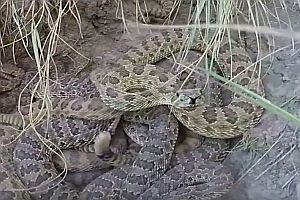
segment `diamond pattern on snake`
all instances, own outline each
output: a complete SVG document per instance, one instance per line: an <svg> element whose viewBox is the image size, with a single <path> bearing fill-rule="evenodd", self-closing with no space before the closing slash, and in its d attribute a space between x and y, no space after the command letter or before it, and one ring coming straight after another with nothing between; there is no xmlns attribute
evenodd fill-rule
<svg viewBox="0 0 300 200"><path fill-rule="evenodd" d="M0 144L1 142L0 151L0 187L0 199L6 199L10 200L15 199L20 199L29 200L31 199L29 193L23 191L21 190L26 190L25 186L23 184L17 175L15 171L15 168L13 160L13 152L15 145L16 144L11 142L14 141L16 134L16 130L12 127L10 126L6 126L2 125L0 128ZM22 191L16 191L18 190L18 189ZM11 190L14 189L16 190Z"/></svg>
<svg viewBox="0 0 300 200"><path fill-rule="evenodd" d="M154 63L170 55L175 52L180 51L184 43L190 38L192 38L189 48L205 52L206 44L201 39L201 37L190 37L190 33L182 30L177 30L173 31L166 31L148 39L140 45L129 50L118 62L120 68L116 71L108 73L104 78L96 73L92 73L90 78L95 84L99 90L101 97L105 104L114 109L122 111L131 111L138 110L159 105L170 105L171 111L181 123L191 130L200 135L216 138L231 138L241 135L246 132L257 123L262 113L263 109L243 96L233 93L231 102L227 105L221 106L212 106L206 105L199 90L193 93L200 94L196 98L188 96L184 91L181 93L178 89L177 79L174 75L159 69L150 64ZM264 96L264 90L258 72L248 67L252 63L250 58L246 51L231 39L230 43L225 41L220 47L220 51L215 61L220 69L234 81L259 94ZM212 58L212 52L208 52L208 56Z"/></svg>
<svg viewBox="0 0 300 200"><path fill-rule="evenodd" d="M135 139L141 143L141 149L136 159L131 166L125 165L101 176L86 187L82 194L82 199L165 199L172 198L178 199L196 197L199 199L213 199L219 197L228 190L233 181L230 171L223 166L214 162L207 161L207 159L211 159L215 160L215 156L220 153L221 149L216 148L220 146L215 143L202 144L208 151L204 151L201 147L191 152L172 156L178 132L178 127L176 119L172 115L164 114L168 109L161 108L157 108L148 112L144 126L137 126L136 122L125 124L125 130L130 131L132 126L139 128L138 133L144 133L143 136ZM98 141L103 141L102 139L95 142L95 146L103 146L99 152L95 147L96 153L102 157L104 148L103 145L97 145ZM186 166L186 161L189 161L195 165ZM189 191L195 189L194 193ZM107 145L108 152L110 147ZM153 184L154 187L149 187Z"/></svg>
<svg viewBox="0 0 300 200"><path fill-rule="evenodd" d="M28 129L20 138L17 142L14 154L14 159L18 176L19 176L22 181L27 188L36 188L31 190L30 191L32 197L36 199L58 199L65 196L69 199L79 199L78 191L71 185L59 178L51 160L51 156L54 152L44 147L40 137L34 132L37 131L41 136L49 138L50 142L48 142L42 139L42 141L53 148L55 143L59 149L79 148L83 148L93 142L98 132L103 130L107 131L113 122L112 120L102 121L82 120L59 117L61 118L54 119L49 123L46 121L34 129L32 128ZM122 161L127 161L123 159Z"/></svg>
<svg viewBox="0 0 300 200"><path fill-rule="evenodd" d="M228 138L237 136L245 132L257 122L263 110L240 95L234 94L231 102L224 106L213 106L203 103L201 93L197 90L187 91L183 90L178 92L178 77L168 73L162 73L160 69L150 65L179 50L185 41L186 34L179 30L160 33L143 42L140 46L133 48L120 59L115 66L115 70L104 77L98 69L85 79L77 80L66 80L70 84L63 85L61 91L66 91L70 87L78 87L76 95L63 98L54 98L53 105L54 114L65 114L61 118L51 121L49 129L44 123L37 127L41 135L48 129L49 138L53 137L59 146L68 148L92 142L97 135L100 124L96 120L110 120L120 117L125 111L138 110L162 104L171 105L171 111L182 124L197 134L217 138ZM54 199L61 195L65 194L69 199L78 198L78 194L72 186L57 179L49 185L45 186L42 184L57 175L49 162L48 152L38 156L42 146L39 139L34 133L34 129L30 129L19 139L15 153L15 157L18 167L18 174L27 188L34 187L40 185L38 189L46 189L35 194L37 198L44 197ZM239 75L233 80L258 93L263 95L263 89L257 73L247 68L250 63L249 57L242 48L235 44L229 50L230 45L223 44L217 62L220 68L232 76ZM118 176L106 182L97 183L97 180L85 189L82 195L103 195L106 191L103 184L119 185ZM122 173L129 177L136 177L135 167L141 167L142 170L146 170L140 162L132 165L119 168L99 178L117 176ZM228 172L221 166L215 164L216 170L210 172L214 180L223 180L224 186L232 182ZM207 189L210 184L204 185L208 181L199 176L199 180L185 181L187 186L192 186L196 183L204 184L201 191L215 194ZM179 193L176 193L176 185L174 193L167 191L158 192L154 185L154 189L149 189L148 195L156 195L175 194L169 196L165 198L179 198ZM205 43L198 39L193 42L192 49L205 50ZM155 186L155 180L147 180L148 187L141 185L143 189L138 191L129 192L129 195L142 195L138 192L147 190L153 182ZM165 177L164 182L173 181L167 174L150 168L149 178L153 172ZM121 191L116 187L112 193L107 195L126 194L133 188L127 188L127 191ZM111 152L102 152L96 149L100 159L112 156ZM195 164L193 170L206 173L203 169ZM146 156L147 152L140 154L134 162ZM12 123L11 118L1 115L2 119ZM178 170L185 170L187 166L179 165ZM170 134L168 129L166 134L160 134L159 137L165 137ZM109 139L110 134L100 131L104 136ZM70 133L71 137L66 134L62 134L62 130ZM221 170L225 175L216 176ZM102 147L109 144L105 139ZM184 175L179 182L189 177ZM57 184L61 187L48 188ZM90 189L96 187L98 193ZM199 154L200 163L204 165ZM192 155L189 160L195 160ZM166 137L164 142L169 143ZM175 180L176 184L183 185ZM166 157L164 164L168 163ZM142 149L148 147L142 145ZM182 189L189 192L190 189ZM167 129L164 125L162 130ZM131 180L127 177L126 182ZM155 144L149 142L150 146ZM134 137L129 132L129 136ZM219 190L224 190L225 186ZM161 168L165 169L169 166Z"/></svg>

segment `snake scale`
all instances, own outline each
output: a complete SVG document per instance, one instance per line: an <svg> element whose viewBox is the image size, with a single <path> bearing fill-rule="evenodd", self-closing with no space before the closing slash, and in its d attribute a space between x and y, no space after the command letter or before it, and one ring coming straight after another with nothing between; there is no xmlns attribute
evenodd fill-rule
<svg viewBox="0 0 300 200"><path fill-rule="evenodd" d="M99 70L92 73L88 78L81 80L69 81L61 91L68 90L68 86L81 87L80 94L76 93L74 97L54 98L53 105L54 113L62 113L69 117L81 118L80 120L63 118L52 121L51 124L63 124L64 119L67 125L65 129L60 126L50 126L50 137L56 136L66 137L60 130L77 131L72 133L67 142L59 137L55 140L58 144L69 148L90 141L84 137L95 138L98 124L94 120L110 120L121 115L126 111L138 110L163 104L170 105L171 111L180 122L197 134L217 138L228 138L238 136L245 132L258 121L262 112L261 108L255 105L242 96L234 94L232 100L228 105L217 107L210 106L202 103L200 95L195 100L183 93L177 93L176 78L172 75L161 73L161 70L150 64L154 63L177 51L179 51L188 35L181 30L174 30L160 33L127 52L117 63L116 70L103 76ZM15 152L15 159L17 163L18 174L27 188L35 187L56 176L47 155L38 156L41 149L39 138L33 133L34 129L30 129L19 139ZM236 76L234 81L262 95L263 89L257 71L246 68L251 62L244 49L235 45L231 46L227 43L221 46L221 50L216 61L220 68L232 77ZM169 180L174 182L185 195L191 189L182 186L179 180L173 181L173 174L164 173L166 169L158 173L164 182L160 183L153 180L141 182L142 187L142 195L137 191L138 195L160 196L167 193L167 198L179 199L179 192L176 192L176 186L168 185ZM61 195L66 199L78 199L78 192L65 182L59 182L57 178L51 185L57 184L61 186L49 189L49 185L38 187L45 190L34 194L37 198L44 197L53 200ZM198 161L203 164L197 167L197 163L192 166L191 172L207 173L215 181L226 179L219 173L224 171L222 167L216 164L211 165L215 170L207 171L206 165L201 159L200 155L194 157L192 153L187 160ZM135 166L145 170L145 166L137 164L118 168L99 178L117 176L122 172L129 173L129 177L135 176ZM105 191L105 180L97 184L97 178L94 183L88 186L81 195L102 195ZM191 186L201 185L199 193L207 191L212 197L215 193L209 189L218 189L205 184L208 181L199 176L199 180L185 181L186 185ZM206 44L196 38L191 48L204 51ZM191 167L179 164L174 167L174 173L181 174ZM165 127L158 126L155 131L164 130L164 134L159 134L160 138L172 133L166 133ZM174 187L175 191L158 191L165 183L169 189ZM41 124L39 132L44 133L47 126ZM119 185L118 176L113 179L113 185ZM158 170L149 169L150 175ZM142 145L148 151L152 149L146 145ZM140 159L147 154L141 154L136 159ZM149 184L150 188L144 187L144 183ZM168 143L168 138L160 141ZM220 183L220 191L225 189ZM201 199L201 194L194 194ZM190 176L182 176L180 180ZM130 179L124 179L128 184ZM2 119L7 120L3 114ZM86 131L84 136L81 131ZM69 139L74 139L73 144ZM120 192L126 194L126 190ZM228 184L233 181L227 180ZM150 146L155 144L149 142ZM150 185L154 183L153 189ZM164 163L168 163L166 158ZM116 193L121 191L117 189Z"/></svg>

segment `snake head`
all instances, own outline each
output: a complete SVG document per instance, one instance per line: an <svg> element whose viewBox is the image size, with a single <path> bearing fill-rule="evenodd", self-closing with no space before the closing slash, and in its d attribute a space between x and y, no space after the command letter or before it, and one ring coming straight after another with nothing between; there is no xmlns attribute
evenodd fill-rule
<svg viewBox="0 0 300 200"><path fill-rule="evenodd" d="M191 107L195 107L202 104L204 102L204 98L200 89L183 89L185 90L180 90L176 92L176 96L172 99L172 105L183 108Z"/></svg>

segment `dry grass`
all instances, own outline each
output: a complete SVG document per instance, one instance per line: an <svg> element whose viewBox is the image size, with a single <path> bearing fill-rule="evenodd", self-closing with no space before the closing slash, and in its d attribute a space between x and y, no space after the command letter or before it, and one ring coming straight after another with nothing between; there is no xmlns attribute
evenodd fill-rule
<svg viewBox="0 0 300 200"><path fill-rule="evenodd" d="M2 55L7 54L7 51L12 53L15 60L14 50L16 46L22 46L27 53L29 57L35 60L37 71L37 73L27 86L35 79L37 80L37 84L33 87L31 99L31 103L35 97L39 97L43 103L42 104L41 110L34 109L32 102L30 105L30 110L28 118L26 117L30 123L24 124L23 130L20 135L28 128L33 128L35 131L35 125L39 123L42 118L46 117L49 121L51 117L51 100L49 96L49 90L51 82L49 76L51 70L55 70L55 64L53 60L53 57L57 49L56 48L61 39L60 37L61 25L63 16L71 14L77 21L80 28L80 17L77 11L76 2L75 0L61 1L34 1L26 0L22 1L6 0L0 5L0 12L1 18L0 25L0 50L2 51ZM61 151L56 145L52 143L42 136L36 131L36 133L40 139L51 151L59 156L63 161L65 159ZM66 169L58 175L66 175L67 169ZM20 107L21 92L18 107ZM36 188L28 188L30 190Z"/></svg>

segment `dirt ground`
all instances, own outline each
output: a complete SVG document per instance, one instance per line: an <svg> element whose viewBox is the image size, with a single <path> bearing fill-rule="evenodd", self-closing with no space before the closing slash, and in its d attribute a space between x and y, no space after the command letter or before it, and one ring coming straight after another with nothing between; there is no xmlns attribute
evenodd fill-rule
<svg viewBox="0 0 300 200"><path fill-rule="evenodd" d="M300 167L299 133L295 125L270 112L266 112L258 126L254 128L251 135L258 140L255 151L245 151L241 149L231 152L224 163L232 168L237 181L232 190L223 199L228 200L291 200L300 199L300 186L298 172ZM67 71L77 71L82 67L88 64L88 58L92 58L94 64L88 66L92 69L98 67L105 67L106 63L115 61L132 46L140 42L151 34L149 30L143 29L138 30L135 26L134 4L124 3L124 12L125 18L133 22L127 22L126 27L120 17L120 12L116 13L118 6L114 0L82 0L77 3L82 22L81 27L83 39L79 33L78 27L74 19L65 17L62 29L62 37L78 51L86 57L85 58L67 49L65 45L59 46L55 59L61 74ZM296 115L299 115L300 77L299 59L299 45L296 40L294 47L291 40L284 38L275 38L275 44L270 47L275 49L286 48L274 54L273 60L267 59L263 62L265 74L264 81L266 89L266 98L277 105ZM294 3L298 1L286 1L291 24L294 30L299 29L300 8ZM18 60L18 65L28 71L32 70L35 66L33 61L24 58ZM188 6L183 6L179 13L175 23L181 24L185 22ZM0 105L1 111L10 112L16 104L12 101L10 105L6 105L5 111ZM282 20L287 21L285 10L277 7L278 15L282 15ZM275 20L271 22L273 27L283 28L287 25L280 26ZM250 48L254 45L249 44L249 50L255 58L257 50ZM265 43L271 44L269 36ZM270 4L270 10L275 6ZM79 175L86 178L86 174ZM83 184L80 180L77 184ZM125 27L128 32L124 33Z"/></svg>

